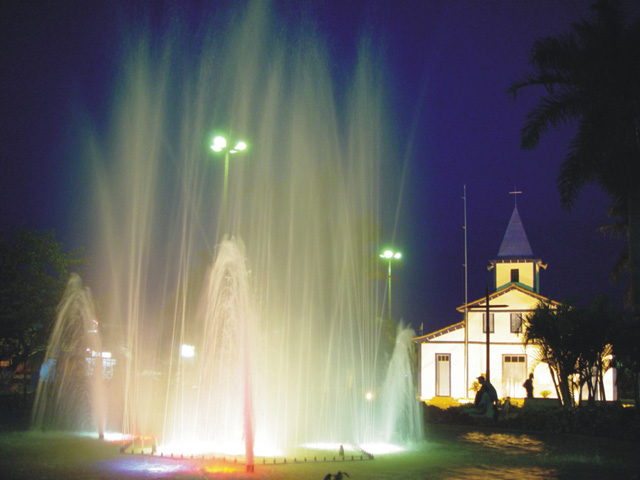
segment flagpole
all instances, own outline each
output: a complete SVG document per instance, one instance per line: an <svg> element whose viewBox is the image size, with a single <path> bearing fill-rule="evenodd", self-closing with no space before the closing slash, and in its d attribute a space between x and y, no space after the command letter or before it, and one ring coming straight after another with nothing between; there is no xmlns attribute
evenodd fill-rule
<svg viewBox="0 0 640 480"><path fill-rule="evenodd" d="M467 308L468 300L468 279L467 234L467 219L466 196L466 183L463 187L463 202L464 224L463 228L464 232L464 393L464 398L468 398L468 391L469 387L468 378L468 306Z"/></svg>

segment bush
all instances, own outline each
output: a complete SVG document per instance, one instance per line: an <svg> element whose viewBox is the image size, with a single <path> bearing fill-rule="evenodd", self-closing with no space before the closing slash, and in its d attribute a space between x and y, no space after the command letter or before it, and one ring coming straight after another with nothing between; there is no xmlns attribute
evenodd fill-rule
<svg viewBox="0 0 640 480"><path fill-rule="evenodd" d="M425 421L430 424L467 425L493 425L506 430L587 435L592 436L613 438L627 441L640 442L640 411L636 408L624 408L620 403L612 403L593 407L585 406L570 408L553 406L537 409L527 409L512 407L508 418L500 418L498 422L493 422L482 419L475 418L469 415L466 407L453 407L444 410L434 406L426 406Z"/></svg>

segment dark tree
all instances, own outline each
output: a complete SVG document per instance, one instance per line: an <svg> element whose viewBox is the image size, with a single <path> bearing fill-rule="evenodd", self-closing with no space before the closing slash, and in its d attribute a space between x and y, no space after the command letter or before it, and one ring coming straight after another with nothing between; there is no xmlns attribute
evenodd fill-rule
<svg viewBox="0 0 640 480"><path fill-rule="evenodd" d="M563 304L556 306L546 303L540 303L532 312L523 319L525 344L537 345L540 350L540 360L548 365L559 398L563 406L569 407L574 405L572 377L578 373L578 361L579 355L576 334L576 325L578 321L578 311L571 305Z"/></svg>
<svg viewBox="0 0 640 480"><path fill-rule="evenodd" d="M604 375L607 370L612 367L612 343L614 327L622 320L622 313L616 311L607 297L601 295L596 297L588 308L578 308L578 323L574 325L578 362L579 384L587 388L589 404L594 405L598 396L602 400L606 400L604 389Z"/></svg>
<svg viewBox="0 0 640 480"><path fill-rule="evenodd" d="M630 316L621 316L618 321L614 324L612 331L612 340L615 365L619 372L618 379L623 375L630 380L635 402L636 408L640 408L640 322L634 319Z"/></svg>
<svg viewBox="0 0 640 480"><path fill-rule="evenodd" d="M62 245L55 237L54 232L41 232L26 230L16 230L8 233L0 233L0 355L2 359L10 360L13 370L19 366L23 369L25 382L23 391L26 396L27 380L26 372L28 367L37 368L46 349L46 345L55 319L56 309L64 291L71 268L82 262L78 252L65 252Z"/></svg>
<svg viewBox="0 0 640 480"><path fill-rule="evenodd" d="M574 24L567 34L536 40L531 52L532 71L521 80L512 84L509 90L515 97L522 89L540 87L546 93L529 113L520 137L523 149L533 149L548 130L563 124L576 124L577 131L569 146L558 177L558 186L563 204L570 209L584 185L597 182L610 196L615 207L626 205L628 260L630 275L632 305L637 316L640 311L640 78L640 19L630 21L622 10L620 0L599 0L592 6L594 21L583 20Z"/></svg>

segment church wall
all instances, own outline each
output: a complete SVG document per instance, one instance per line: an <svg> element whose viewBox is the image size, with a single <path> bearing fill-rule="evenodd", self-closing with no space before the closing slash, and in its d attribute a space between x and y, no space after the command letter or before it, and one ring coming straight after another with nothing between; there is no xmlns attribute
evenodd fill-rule
<svg viewBox="0 0 640 480"><path fill-rule="evenodd" d="M437 360L438 355L449 355L450 360L449 363L449 392L451 397L458 398L462 395L463 387L461 379L464 379L464 346L463 339L451 339L451 341L439 338L433 342L425 342L420 344L420 359L421 363L420 380L420 398L423 400L430 399L437 396L436 380ZM452 333L456 333L455 337L460 337L459 331ZM454 335L449 335L449 338L454 337Z"/></svg>
<svg viewBox="0 0 640 480"><path fill-rule="evenodd" d="M544 391L548 392L548 398L558 398L547 364L539 362L538 347L530 345L526 347L520 343L493 343L493 337L490 346L490 380L496 389L499 398L524 398L526 393L522 385L530 373L534 373L534 397L541 398ZM459 341L448 342L444 339L437 342L421 342L420 398L424 401L430 400L437 396L436 385L436 360L438 355L450 355L450 397L457 399L474 398L474 393L470 388L479 375L486 375L486 343L478 341L470 341L468 347L468 374L469 390L464 386L464 343ZM605 396L608 401L617 400L617 392L615 386L615 369L605 372ZM505 356L515 357L524 357L524 362L515 369L519 373L514 376L505 371ZM580 395L576 391L576 402ZM587 399L585 390L582 398Z"/></svg>
<svg viewBox="0 0 640 480"><path fill-rule="evenodd" d="M534 374L533 387L534 385L534 397L541 398L544 391L549 392L548 398L558 398L548 366L546 363L537 363L532 371Z"/></svg>
<svg viewBox="0 0 640 480"><path fill-rule="evenodd" d="M422 400L430 399L436 396L435 381L435 361L434 352L430 351L429 345L426 343L420 343L420 390L419 395Z"/></svg>
<svg viewBox="0 0 640 480"><path fill-rule="evenodd" d="M507 396L514 398L524 398L525 392L521 385L525 381L528 374L528 365L530 361L522 344L490 344L490 380L496 389L499 398L503 398ZM472 384L480 374L486 376L486 343L475 343L470 346L469 380ZM515 357L524 357L524 362L515 364L519 368L519 372L515 377L504 374L504 356ZM469 393L473 397L473 391Z"/></svg>
<svg viewBox="0 0 640 480"><path fill-rule="evenodd" d="M490 333L490 342L522 342L522 334L511 333L511 313L523 313L523 316L527 313L520 310L511 310L500 312L492 312L494 316L494 328L492 333ZM483 330L483 312L474 312L469 314L469 339L477 341L485 342L486 338L486 334Z"/></svg>

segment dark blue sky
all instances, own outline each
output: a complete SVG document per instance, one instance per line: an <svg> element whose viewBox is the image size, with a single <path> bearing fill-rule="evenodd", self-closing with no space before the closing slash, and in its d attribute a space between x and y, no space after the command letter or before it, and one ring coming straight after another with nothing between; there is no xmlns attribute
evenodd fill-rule
<svg viewBox="0 0 640 480"><path fill-rule="evenodd" d="M528 152L519 149L519 132L526 113L536 101L535 91L514 101L505 93L510 83L528 70L528 52L536 38L567 31L571 23L590 15L588 0L419 1L375 0L308 2L284 1L275 3L283 18L294 21L302 10L314 18L333 51L336 75L343 71L341 64L352 62L358 37L365 27L386 46L386 67L391 87L389 93L397 136L396 170L405 172L402 190L386 192L389 215L383 219L384 243L392 239L395 224L395 244L406 256L394 271L394 310L417 327L424 322L427 332L460 320L455 308L463 303L463 185L467 185L469 299L480 297L491 278L485 267L496 255L514 205L513 188L519 189L518 207L533 250L550 267L542 273L541 293L559 301L567 297L587 300L597 293L608 293L620 301L622 288L609 281L611 267L624 248L623 242L603 237L596 229L607 222L608 199L594 187L586 189L571 212L561 209L555 180L572 132L570 128L547 135L536 150ZM230 2L28 2L9 0L0 5L0 229L16 226L55 229L67 245L77 246L78 184L85 182L73 150L78 142L73 120L80 110L98 124L107 115L121 49L121 27L131 21L142 21L144 11L152 11L152 23L187 9L192 18L207 16Z"/></svg>

